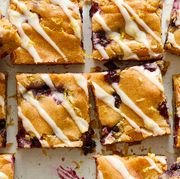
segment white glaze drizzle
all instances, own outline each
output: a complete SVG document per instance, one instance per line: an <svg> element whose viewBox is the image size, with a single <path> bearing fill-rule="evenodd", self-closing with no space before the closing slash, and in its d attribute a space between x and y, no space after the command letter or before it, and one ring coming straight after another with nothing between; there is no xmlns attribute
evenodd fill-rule
<svg viewBox="0 0 180 179"><path fill-rule="evenodd" d="M121 160L121 159L118 158L114 156L104 156L104 157L113 167L114 168L121 174L124 179L135 179L129 172L125 165L124 164Z"/></svg>
<svg viewBox="0 0 180 179"><path fill-rule="evenodd" d="M145 156L145 159L148 161L151 166L150 165L149 169L153 169L157 171L158 173L162 173L162 171L156 164L153 159L147 156Z"/></svg>
<svg viewBox="0 0 180 179"><path fill-rule="evenodd" d="M178 45L176 41L173 33L169 32L168 33L168 42L169 42L176 48L180 49L180 45Z"/></svg>
<svg viewBox="0 0 180 179"><path fill-rule="evenodd" d="M12 162L13 158L12 156L7 154L8 155L4 154L6 155L3 155L3 157L6 161L11 162Z"/></svg>
<svg viewBox="0 0 180 179"><path fill-rule="evenodd" d="M77 116L75 111L72 107L70 103L64 98L64 94L62 93L57 92L57 90L56 90L50 77L48 74L42 74L41 77L46 84L51 88L52 92L52 97L60 101L62 101L61 105L65 108L76 124L81 132L82 133L86 132L87 131L88 131L89 126L88 122L84 119L78 116Z"/></svg>
<svg viewBox="0 0 180 179"><path fill-rule="evenodd" d="M73 76L78 85L82 88L87 96L88 96L88 83L86 78L81 74L74 74Z"/></svg>
<svg viewBox="0 0 180 179"><path fill-rule="evenodd" d="M152 29L137 15L137 14L127 3L122 0L118 0L122 3L122 5L126 7L126 8L132 15L135 19L137 23L143 27L145 31L151 35L154 39L160 43L162 42L161 38L159 36L158 37L154 31L152 31Z"/></svg>
<svg viewBox="0 0 180 179"><path fill-rule="evenodd" d="M22 123L25 130L25 131L29 132L33 132L33 133L39 141L41 143L42 147L49 147L49 143L48 145L47 141L43 140L41 140L41 137L37 130L36 130L30 121L22 112L21 108L19 106L18 109L18 116L22 119Z"/></svg>
<svg viewBox="0 0 180 179"><path fill-rule="evenodd" d="M137 41L144 44L147 49L148 49L150 57L151 56L155 56L156 54L152 51L150 47L150 43L148 39L147 38L146 34L142 31L141 31L137 25L133 20L126 9L126 8L123 7L122 2L123 1L117 0L112 0L117 6L119 9L121 13L124 18L125 22L125 30L127 34L131 36Z"/></svg>
<svg viewBox="0 0 180 179"><path fill-rule="evenodd" d="M0 173L0 179L9 179L9 178L5 173L1 172Z"/></svg>
<svg viewBox="0 0 180 179"><path fill-rule="evenodd" d="M116 42L117 42L119 46L120 46L123 51L124 54L123 59L127 60L130 59L139 59L139 57L134 53L132 51L129 47L129 46L124 43L120 38L120 34L116 32L112 32L109 36L111 40L112 39Z"/></svg>
<svg viewBox="0 0 180 179"><path fill-rule="evenodd" d="M167 163L166 159L165 158L165 157L160 156L156 156L156 159L161 163L164 165L168 164Z"/></svg>
<svg viewBox="0 0 180 179"><path fill-rule="evenodd" d="M101 171L101 170L98 169L98 174L97 179L104 179L103 174Z"/></svg>
<svg viewBox="0 0 180 179"><path fill-rule="evenodd" d="M104 30L104 31L109 32L111 32L111 30L106 23L100 14L100 11L98 11L93 15L93 19L101 25Z"/></svg>
<svg viewBox="0 0 180 179"><path fill-rule="evenodd" d="M22 84L18 83L18 89L19 91L22 95L24 99L37 109L37 110L42 118L50 125L57 137L69 146L71 145L71 144L68 138L63 132L56 124L54 121L49 115L41 106L39 102L35 99L28 93L24 93L26 90Z"/></svg>
<svg viewBox="0 0 180 179"><path fill-rule="evenodd" d="M41 26L40 24L38 15L35 13L30 12L24 3L20 2L17 1L19 0L13 0L13 3L16 3L19 8L21 9L24 14L25 18L28 22L34 29L35 30L56 50L67 62L67 59L63 52L62 52L56 44L48 35Z"/></svg>
<svg viewBox="0 0 180 179"><path fill-rule="evenodd" d="M123 90L122 91L117 83L113 83L112 85L115 90L120 97L123 103L129 107L131 109L138 115L143 119L145 127L148 129L153 131L155 135L163 135L164 133L164 132L155 121L154 121L145 114L144 113L129 97L125 94Z"/></svg>
<svg viewBox="0 0 180 179"><path fill-rule="evenodd" d="M25 17L16 11L9 9L9 19L11 23L15 26L16 26L16 27L21 38L21 44L24 49L26 49L33 58L36 63L38 62L42 62L42 60L39 55L34 46L33 45L32 41L29 38L25 33L22 27L22 24L26 21Z"/></svg>
<svg viewBox="0 0 180 179"><path fill-rule="evenodd" d="M130 68L134 69L140 73L144 76L155 85L162 91L164 91L163 85L162 84L159 80L159 79L161 76L159 68L158 67L155 71L151 72L148 70L143 68L145 67L141 66L135 66Z"/></svg>
<svg viewBox="0 0 180 179"><path fill-rule="evenodd" d="M1 95L0 98L0 106L2 106L2 113L5 114L5 108L4 110L5 104L5 102L3 97Z"/></svg>
<svg viewBox="0 0 180 179"><path fill-rule="evenodd" d="M102 27L105 32L106 30L107 35L110 39L115 41L120 47L123 51L124 54L123 59L127 60L128 59L138 59L138 56L132 52L132 51L129 47L129 46L124 43L123 40L120 39L120 34L116 32L111 32L111 30L106 23L100 14L100 12L98 11L93 15L93 19L97 21ZM102 55L104 59L108 59L109 57L107 53L104 48L104 47L100 46L102 45L97 44L95 47L100 53Z"/></svg>
<svg viewBox="0 0 180 179"><path fill-rule="evenodd" d="M73 28L75 34L80 40L81 38L81 28L79 24L78 20L76 20L71 14L73 13L68 9L71 8L73 12L74 10L79 16L80 17L79 9L78 8L74 3L69 0L51 0L51 2L55 4L60 6L69 19Z"/></svg>
<svg viewBox="0 0 180 179"><path fill-rule="evenodd" d="M106 51L104 47L99 44L96 44L95 47L101 55L103 58L104 59L109 59L109 56Z"/></svg>
<svg viewBox="0 0 180 179"><path fill-rule="evenodd" d="M95 96L99 99L101 100L115 111L118 113L128 121L131 126L136 130L134 131L141 133L145 135L152 135L151 133L145 130L140 128L136 123L122 112L120 112L122 111L114 106L115 102L115 101L114 97L109 94L100 87L97 83L93 82L92 83L92 84L94 88L95 92Z"/></svg>
<svg viewBox="0 0 180 179"><path fill-rule="evenodd" d="M109 27L107 25L104 20L101 16L99 11L98 11L93 15L93 19L101 25L103 29L107 32L110 32L111 31ZM104 59L109 59L109 55L107 53L105 49L102 45L98 44L96 44L95 47L99 52L103 58Z"/></svg>

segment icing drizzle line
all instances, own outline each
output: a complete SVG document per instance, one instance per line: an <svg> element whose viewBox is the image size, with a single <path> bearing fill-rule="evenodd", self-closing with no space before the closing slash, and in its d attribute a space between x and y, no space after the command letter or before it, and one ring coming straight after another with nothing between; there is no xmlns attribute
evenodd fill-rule
<svg viewBox="0 0 180 179"><path fill-rule="evenodd" d="M135 22L131 17L130 15L131 14L139 25L143 27L145 31L151 35L154 39L160 43L161 43L161 38L157 36L155 32L152 31L149 27L136 13L129 5L122 0L111 0L116 4L125 20L125 30L127 34L133 37L137 41L143 43L148 50L149 51L149 55L153 57L153 56L157 56L159 54L155 54L151 49L151 45L145 33L139 29L138 25ZM120 34L116 32L112 33L110 28L109 28L104 20L101 16L99 11L98 11L93 15L93 19L95 19L102 27L108 34L114 34L109 36L111 40L113 40L117 42L123 51L124 53L124 59L132 59L130 58L138 59L138 56L132 52L128 45L125 44L120 38ZM96 47L97 45L95 47L103 57L104 59L108 59L109 57L103 47L101 46ZM130 14L128 13L129 10Z"/></svg>
<svg viewBox="0 0 180 179"><path fill-rule="evenodd" d="M56 124L54 121L49 115L41 106L37 100L32 97L29 93L24 93L26 90L22 84L18 83L18 89L19 91L22 95L24 99L37 109L37 110L42 118L50 125L57 137L61 140L66 144L69 146L71 145L70 141L69 140L65 134L63 132Z"/></svg>
<svg viewBox="0 0 180 179"><path fill-rule="evenodd" d="M37 138L40 142L43 147L49 147L49 145L45 140L41 140L41 137L37 130L36 130L30 121L22 112L21 108L19 106L18 108L18 115L22 120L23 126L27 132L33 132Z"/></svg>
<svg viewBox="0 0 180 179"><path fill-rule="evenodd" d="M104 157L113 167L114 168L121 174L124 179L135 179L129 172L125 165L124 164L121 160L121 159L118 158L114 156L104 156Z"/></svg>
<svg viewBox="0 0 180 179"><path fill-rule="evenodd" d="M117 6L119 9L121 13L124 18L125 22L125 30L127 34L133 37L134 37L135 40L144 44L145 46L149 51L149 55L151 56L155 56L154 52L152 51L150 47L150 43L147 38L146 34L142 31L141 31L137 25L133 20L126 9L126 8L123 7L122 2L121 0L112 0Z"/></svg>
<svg viewBox="0 0 180 179"><path fill-rule="evenodd" d="M164 89L162 83L161 84L158 78L158 77L162 76L160 75L160 71L158 67L154 72L150 72L149 70L144 69L144 67L142 66L133 66L135 67L131 67L131 68L136 70L144 76L155 85L162 91L164 91Z"/></svg>
<svg viewBox="0 0 180 179"><path fill-rule="evenodd" d="M143 112L138 106L136 106L134 102L125 94L123 90L121 90L117 83L113 83L112 86L120 97L123 103L127 105L130 108L143 119L144 123L146 128L153 131L155 135L160 135L164 134L164 132L155 121L150 118L145 114Z"/></svg>
<svg viewBox="0 0 180 179"><path fill-rule="evenodd" d="M10 20L14 18L12 17L11 16L13 16L13 14L16 18L17 19L13 21L13 23L18 29L19 34L21 31L20 37L23 31L24 32L21 24L27 21L34 29L35 30L58 52L64 59L65 60L67 61L67 59L65 55L64 54L55 43L47 34L41 26L40 24L38 15L35 13L30 12L24 3L20 2L17 1L19 0L13 0L13 3L17 4L17 6L21 9L24 14L24 15L21 14L17 12L20 15L16 16L18 15L14 13L10 13L10 19ZM31 54L36 52L32 52L30 53L34 59L34 60L38 61L34 57L36 56ZM22 21L20 21L18 20L22 19L24 20ZM20 25L21 29L18 28ZM38 57L37 54L36 57ZM11 9L10 12L12 11ZM19 21L20 22L16 22L18 21ZM23 42L23 37L22 40ZM19 31L20 29L20 32ZM24 34L25 36L25 33Z"/></svg>
<svg viewBox="0 0 180 179"><path fill-rule="evenodd" d="M145 135L150 135L152 134L146 131L147 130L142 129L131 119L123 113L122 113L120 109L116 108L114 105L115 101L114 97L109 94L101 88L98 84L93 81L92 80L92 84L94 88L95 92L95 96L99 99L103 101L103 102L109 106L115 111L118 113L128 121L130 125L134 128L136 132L139 132ZM106 143L108 142L107 140Z"/></svg>
<svg viewBox="0 0 180 179"><path fill-rule="evenodd" d="M104 30L105 32L106 30L107 35L110 39L115 41L120 46L123 51L124 54L123 59L127 60L128 59L135 58L133 59L138 59L138 56L132 52L132 51L129 47L129 46L124 43L123 40L120 39L120 34L116 32L111 32L111 29L109 28L104 20L100 14L100 13L98 10L94 15L93 17L94 19L95 20L101 25ZM104 59L108 59L109 57L103 46L99 45L101 44L96 44L95 48L98 50Z"/></svg>
<svg viewBox="0 0 180 179"><path fill-rule="evenodd" d="M70 103L64 98L64 94L62 93L57 92L57 91L49 75L47 74L42 74L41 77L46 84L50 87L52 91L52 95L54 98L60 100L58 101L62 101L61 105L66 109L69 114L75 122L79 129L80 129L81 133L87 132L89 127L89 125L86 120L78 116L77 116L75 111L72 107Z"/></svg>
<svg viewBox="0 0 180 179"><path fill-rule="evenodd" d="M71 14L72 12L68 9L71 8L73 12L74 10L79 16L80 18L80 15L78 7L73 3L69 0L51 0L51 2L55 4L60 6L63 10L64 12L68 17L70 21L74 31L75 35L80 39L81 39L81 28L78 22L79 21L74 18L73 17Z"/></svg>
<svg viewBox="0 0 180 179"><path fill-rule="evenodd" d="M26 49L33 58L36 63L41 62L42 62L42 60L36 50L35 47L34 47L32 42L29 38L25 33L22 27L22 22L23 24L26 20L25 17L16 11L10 9L9 12L9 19L12 24L16 26L19 34L21 38L21 44L24 49Z"/></svg>

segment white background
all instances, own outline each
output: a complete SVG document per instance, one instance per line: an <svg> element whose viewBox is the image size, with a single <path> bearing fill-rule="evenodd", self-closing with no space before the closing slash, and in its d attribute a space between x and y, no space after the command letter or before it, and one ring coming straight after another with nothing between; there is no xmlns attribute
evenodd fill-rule
<svg viewBox="0 0 180 179"><path fill-rule="evenodd" d="M23 66L19 65L13 66L10 62L8 57L1 60L0 65L0 71L8 73L8 98L7 102L8 116L8 121L15 124L8 127L7 131L8 135L8 147L4 149L0 149L0 153L15 153L16 160L15 169L15 179L55 179L59 178L56 173L56 169L59 165L63 165L65 167L78 168L76 169L78 176L83 177L83 176L87 179L95 179L95 165L94 160L92 157L97 154L104 154L111 153L112 150L117 150L124 154L146 154L149 152L153 152L162 155L166 155L169 163L175 162L176 157L180 156L180 149L173 149L173 139L172 135L168 136L152 138L148 139L144 141L140 144L129 146L129 148L127 144L119 144L114 148L109 148L103 147L103 149L97 140L97 145L96 152L90 155L84 156L80 149L65 149L61 148L55 149L31 149L27 150L21 149L16 149L16 145L17 146L15 137L17 132L17 124L16 103L15 96L16 92L15 85L15 76L16 72L30 72L34 73L39 72L55 72L59 73L70 72L90 72L91 68L97 66L102 66L102 63L96 62L90 59L86 59L86 65L72 65L66 66L62 65L52 66L38 66L34 65L30 66ZM172 125L172 75L175 74L180 73L180 57L179 57L166 53L164 57L165 60L170 62L170 65L166 74L163 78L164 82L165 90L170 111L171 116L170 119ZM90 21L88 15L88 6L84 8L84 26L83 24L85 41L84 45L87 54L91 54L91 40L90 42L91 34ZM167 20L169 17L172 4L172 0L166 0L167 5L163 17L163 30L166 31ZM7 9L8 0L0 0L0 8L2 5L2 9ZM92 119L96 119L95 118L92 112ZM95 133L98 133L97 129ZM62 160L64 157L64 161Z"/></svg>

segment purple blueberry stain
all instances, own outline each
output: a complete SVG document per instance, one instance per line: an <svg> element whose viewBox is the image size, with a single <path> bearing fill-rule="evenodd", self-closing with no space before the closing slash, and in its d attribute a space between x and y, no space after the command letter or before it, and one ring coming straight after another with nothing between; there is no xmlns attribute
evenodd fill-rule
<svg viewBox="0 0 180 179"><path fill-rule="evenodd" d="M16 135L18 146L20 148L40 148L41 146L40 142L39 141L36 137L30 138L30 135L29 138L31 139L27 139L26 136L27 135L29 134L24 130L26 129L22 128L18 131L17 137Z"/></svg>
<svg viewBox="0 0 180 179"><path fill-rule="evenodd" d="M89 13L91 18L92 18L93 15L99 10L100 10L98 3L94 2L92 2L91 8Z"/></svg>
<svg viewBox="0 0 180 179"><path fill-rule="evenodd" d="M16 136L19 149L20 148L26 148L24 147L30 148L32 143L31 141L26 139L25 134L26 136L26 132L23 128L19 130L17 136Z"/></svg>
<svg viewBox="0 0 180 179"><path fill-rule="evenodd" d="M31 89L33 94L33 95L37 97L43 95L49 96L51 93L51 88L50 90L49 86L45 85Z"/></svg>
<svg viewBox="0 0 180 179"><path fill-rule="evenodd" d="M93 37L92 40L93 44L93 48L96 48L94 47L98 44L104 47L105 47L112 41L108 39L107 40L106 32L104 31L99 31L97 32L93 32L92 37Z"/></svg>
<svg viewBox="0 0 180 179"><path fill-rule="evenodd" d="M95 142L92 138L94 134L94 130L92 128L88 128L90 129L82 135L82 139L83 143L82 149L85 155L89 154L87 153L91 153L93 152L95 147L96 147L96 143Z"/></svg>
<svg viewBox="0 0 180 179"><path fill-rule="evenodd" d="M169 170L168 170L164 173L169 177L178 177L179 179L180 175L180 163L176 162L177 163L172 164Z"/></svg>
<svg viewBox="0 0 180 179"><path fill-rule="evenodd" d="M177 136L178 136L179 125L179 121L180 119L177 115L177 113L174 118L174 140L175 146L177 144L178 140Z"/></svg>
<svg viewBox="0 0 180 179"><path fill-rule="evenodd" d="M2 140L1 143L2 143L1 147L6 145L6 134L7 136L6 129L6 120L5 119L1 119L0 122L0 135L2 139L0 140Z"/></svg>
<svg viewBox="0 0 180 179"><path fill-rule="evenodd" d="M112 127L104 126L102 128L101 133L101 137L100 141L103 145L105 142L105 140L108 135L112 135L113 137L114 134L119 132L120 130L118 126L116 125Z"/></svg>
<svg viewBox="0 0 180 179"><path fill-rule="evenodd" d="M112 61L107 61L109 62L104 63L104 66L109 70L113 70L118 69L117 65Z"/></svg>
<svg viewBox="0 0 180 179"><path fill-rule="evenodd" d="M115 83L119 83L120 79L119 73L118 75L116 71L108 71L106 75L104 75L104 79L106 82L110 84Z"/></svg>
<svg viewBox="0 0 180 179"><path fill-rule="evenodd" d="M167 119L169 118L168 110L167 106L167 102L165 101L161 102L158 107L158 108L160 115Z"/></svg>
<svg viewBox="0 0 180 179"><path fill-rule="evenodd" d="M112 94L115 100L115 104L114 104L116 108L120 108L119 107L122 101L121 100L120 96L115 92L112 93L114 94Z"/></svg>
<svg viewBox="0 0 180 179"><path fill-rule="evenodd" d="M152 72L156 71L157 67L157 65L153 63L148 63L143 65L144 67L144 69L149 70L151 72Z"/></svg>
<svg viewBox="0 0 180 179"><path fill-rule="evenodd" d="M31 146L33 148L41 148L41 144L40 141L36 138L38 137L34 137L30 140L32 141Z"/></svg>
<svg viewBox="0 0 180 179"><path fill-rule="evenodd" d="M84 177L80 178L77 174L76 171L69 167L64 168L64 167L60 165L56 170L57 171L57 175L58 175L60 179L84 179Z"/></svg>
<svg viewBox="0 0 180 179"><path fill-rule="evenodd" d="M111 131L115 133L118 133L120 130L118 126L114 126Z"/></svg>
<svg viewBox="0 0 180 179"><path fill-rule="evenodd" d="M106 136L111 132L111 128L107 126L103 126L101 132L102 137Z"/></svg>

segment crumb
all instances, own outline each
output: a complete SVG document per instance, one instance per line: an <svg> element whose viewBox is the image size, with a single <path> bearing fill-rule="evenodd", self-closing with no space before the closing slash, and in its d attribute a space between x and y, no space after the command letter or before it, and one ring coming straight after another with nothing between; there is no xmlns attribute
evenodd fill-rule
<svg viewBox="0 0 180 179"><path fill-rule="evenodd" d="M12 126L14 126L15 123L13 119L11 117L7 123L7 127Z"/></svg>
<svg viewBox="0 0 180 179"><path fill-rule="evenodd" d="M13 143L7 143L6 146L7 148L11 148L13 145Z"/></svg>
<svg viewBox="0 0 180 179"><path fill-rule="evenodd" d="M47 152L43 147L42 149L42 153L46 156L48 156L47 153Z"/></svg>
<svg viewBox="0 0 180 179"><path fill-rule="evenodd" d="M63 156L61 159L64 163L65 159Z"/></svg>
<svg viewBox="0 0 180 179"><path fill-rule="evenodd" d="M80 164L76 161L73 160L72 163L75 164L75 169L80 169Z"/></svg>

